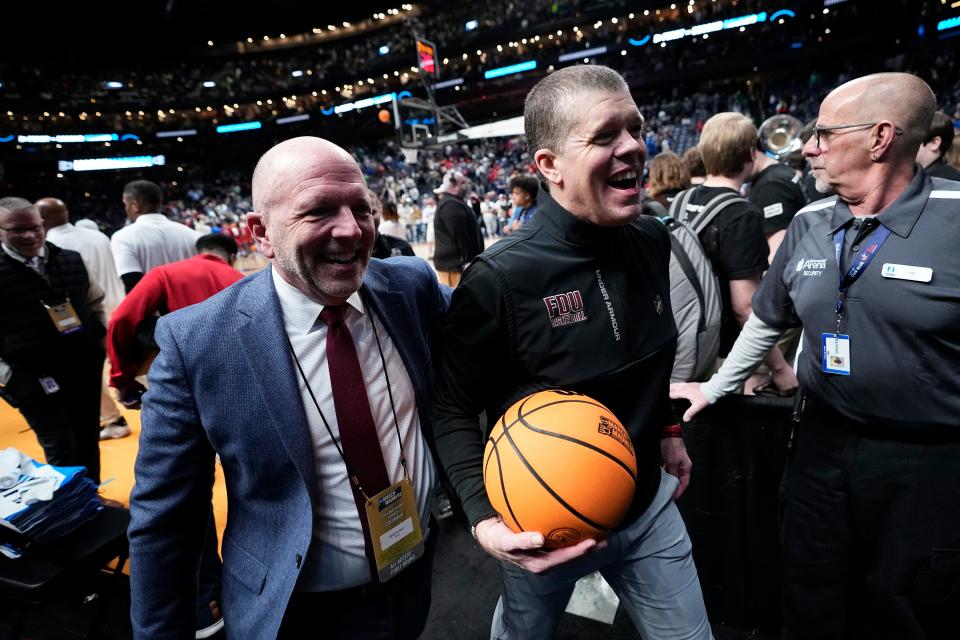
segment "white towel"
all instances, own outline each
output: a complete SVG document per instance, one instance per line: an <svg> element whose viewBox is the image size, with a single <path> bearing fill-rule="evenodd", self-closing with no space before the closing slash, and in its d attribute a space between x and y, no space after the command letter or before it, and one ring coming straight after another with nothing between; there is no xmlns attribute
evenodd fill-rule
<svg viewBox="0 0 960 640"><path fill-rule="evenodd" d="M9 489L18 483L21 473L21 464L26 458L20 451L12 447L0 451L0 490Z"/></svg>

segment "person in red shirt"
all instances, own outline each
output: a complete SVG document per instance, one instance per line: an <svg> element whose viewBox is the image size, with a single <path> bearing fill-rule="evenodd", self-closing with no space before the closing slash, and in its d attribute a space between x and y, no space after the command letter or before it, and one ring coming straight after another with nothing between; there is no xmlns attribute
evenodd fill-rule
<svg viewBox="0 0 960 640"><path fill-rule="evenodd" d="M208 234L198 239L196 245L198 254L188 259L167 264L150 270L127 295L111 316L107 334L107 349L111 364L110 385L117 389L121 403L128 408L139 408L140 398L145 389L134 378L144 373L157 351L152 336L157 317L203 301L243 278L243 274L231 266L236 258L239 246L232 237L221 234Z"/></svg>
<svg viewBox="0 0 960 640"><path fill-rule="evenodd" d="M238 245L231 235L207 234L196 241L197 256L153 268L134 286L111 316L107 334L107 345L111 366L110 384L118 390L120 402L127 408L139 408L141 396L146 389L134 378L145 372L157 352L153 334L157 317L203 301L243 278L243 274L232 267L238 252ZM222 566L217 550L217 535L212 513L200 560L197 637L209 637L223 628L223 619L219 608Z"/></svg>

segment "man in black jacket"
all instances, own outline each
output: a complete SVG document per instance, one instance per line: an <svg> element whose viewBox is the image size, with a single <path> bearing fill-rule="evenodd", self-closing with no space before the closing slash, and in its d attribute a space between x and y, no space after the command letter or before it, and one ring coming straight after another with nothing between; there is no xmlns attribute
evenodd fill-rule
<svg viewBox="0 0 960 640"><path fill-rule="evenodd" d="M0 200L0 288L3 292L0 305L0 395L20 412L37 435L48 463L61 466L86 466L90 479L99 484L99 390L104 358L102 342L105 322L102 290L89 279L80 254L46 243L42 218L34 205L23 198L7 197Z"/></svg>
<svg viewBox="0 0 960 640"><path fill-rule="evenodd" d="M434 265L437 271L440 283L455 287L459 284L462 272L471 261L483 251L483 241L476 215L461 198L467 186L467 179L462 173L452 170L445 174L442 185L433 191L441 196L434 221L435 235Z"/></svg>
<svg viewBox="0 0 960 640"><path fill-rule="evenodd" d="M642 117L621 75L606 67L585 65L565 68L547 76L527 96L524 116L528 147L551 192L539 191L539 213L528 223L476 259L454 293L443 333L433 425L437 453L482 549L500 561L504 590L494 615L491 637L530 640L551 638L577 579L599 570L616 591L644 639L685 638L704 640L711 636L687 533L673 500L686 486L691 466L667 393L678 333L670 310L669 233L656 219L640 216L640 182L646 157ZM549 532L513 532L493 509L484 487L482 464L484 441L476 417L484 410L491 424L515 401L546 387L582 392L609 407L626 427L637 458L636 492L627 514L600 545L593 539L550 551L544 546Z"/></svg>

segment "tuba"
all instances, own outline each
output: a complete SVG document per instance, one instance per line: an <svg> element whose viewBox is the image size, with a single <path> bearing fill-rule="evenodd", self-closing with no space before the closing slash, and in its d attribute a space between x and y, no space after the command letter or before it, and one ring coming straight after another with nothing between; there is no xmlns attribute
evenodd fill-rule
<svg viewBox="0 0 960 640"><path fill-rule="evenodd" d="M799 133L803 126L802 122L794 116L783 114L770 117L759 126L758 135L762 149L771 154L775 159L779 160L792 153L802 148L802 142L799 137Z"/></svg>

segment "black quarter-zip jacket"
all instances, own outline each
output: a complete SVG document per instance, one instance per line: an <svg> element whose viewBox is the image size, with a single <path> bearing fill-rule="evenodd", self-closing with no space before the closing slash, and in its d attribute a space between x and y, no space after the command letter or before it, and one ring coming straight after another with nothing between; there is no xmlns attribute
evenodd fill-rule
<svg viewBox="0 0 960 640"><path fill-rule="evenodd" d="M678 335L670 307L669 272L670 241L666 228L655 219L644 216L625 226L604 227L583 221L566 211L543 190L539 191L539 215L513 235L495 244L468 268L459 287L455 290L441 339L436 396L432 426L437 455L471 522L495 513L484 491L481 462L487 434L480 431L478 416L485 411L491 425L516 401L540 389L561 388L584 393L609 407L629 431L638 459L637 490L625 523L645 510L659 486L661 428L676 422L669 398L669 380Z"/></svg>

